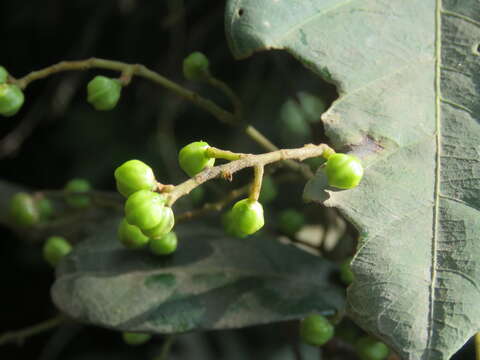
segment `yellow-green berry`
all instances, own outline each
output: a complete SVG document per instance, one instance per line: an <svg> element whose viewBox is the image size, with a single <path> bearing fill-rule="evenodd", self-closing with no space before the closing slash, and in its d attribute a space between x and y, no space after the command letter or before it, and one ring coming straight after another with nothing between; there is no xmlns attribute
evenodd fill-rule
<svg viewBox="0 0 480 360"><path fill-rule="evenodd" d="M307 317L301 321L300 326L300 335L303 341L309 345L318 346L322 346L332 338L334 334L334 328L330 321L323 316L318 314L312 314Z"/></svg>
<svg viewBox="0 0 480 360"><path fill-rule="evenodd" d="M328 158L325 168L326 175L327 175L329 185L335 187L342 189L350 189L356 187L360 182L363 176L364 171L360 160L356 157L352 155L339 153L335 153Z"/></svg>
<svg viewBox="0 0 480 360"><path fill-rule="evenodd" d="M127 332L123 332L122 335L123 341L127 344L133 346L137 346L142 345L149 341L151 339L151 335L150 334L140 333Z"/></svg>
<svg viewBox="0 0 480 360"><path fill-rule="evenodd" d="M134 225L130 225L126 220L127 219L122 219L122 220L119 226L117 234L120 241L124 246L130 249L136 249L141 248L145 246L149 243L150 239L142 233L142 232L138 227Z"/></svg>
<svg viewBox="0 0 480 360"><path fill-rule="evenodd" d="M174 252L177 248L178 240L176 235L174 232L170 232L159 238L155 238L151 240L149 246L152 253L156 255L168 255Z"/></svg>
<svg viewBox="0 0 480 360"><path fill-rule="evenodd" d="M183 62L183 71L184 77L188 80L197 81L206 79L210 76L209 67L209 61L207 57L203 53L199 52L194 52L186 57Z"/></svg>
<svg viewBox="0 0 480 360"><path fill-rule="evenodd" d="M370 337L362 337L356 342L355 347L358 355L361 360L382 360L386 358L389 354L389 350L387 346L382 342L377 340Z"/></svg>
<svg viewBox="0 0 480 360"><path fill-rule="evenodd" d="M22 106L24 102L24 95L22 90L18 86L11 84L4 83L0 85L0 115L7 117L13 116L19 111Z"/></svg>
<svg viewBox="0 0 480 360"><path fill-rule="evenodd" d="M58 236L51 236L45 241L43 248L43 257L48 263L54 267L58 264L61 259L71 252L72 248L70 244L65 238Z"/></svg>
<svg viewBox="0 0 480 360"><path fill-rule="evenodd" d="M49 199L45 197L40 198L36 200L36 205L38 210L40 214L41 221L45 221L51 218L54 212L54 208L52 203Z"/></svg>
<svg viewBox="0 0 480 360"><path fill-rule="evenodd" d="M116 169L114 175L118 191L124 196L128 198L133 193L140 190L154 190L156 186L156 180L153 171L150 166L138 160L129 160Z"/></svg>
<svg viewBox="0 0 480 360"><path fill-rule="evenodd" d="M0 84L6 83L8 79L8 73L6 69L2 66L0 66Z"/></svg>
<svg viewBox="0 0 480 360"><path fill-rule="evenodd" d="M16 194L11 198L9 206L9 214L12 221L16 226L24 227L28 227L33 225L39 222L40 218L40 213L33 198L29 194L22 192Z"/></svg>
<svg viewBox="0 0 480 360"><path fill-rule="evenodd" d="M122 86L119 80L110 78L103 76L97 76L89 82L87 86L87 101L97 110L104 111L113 109L117 104L120 98Z"/></svg>
<svg viewBox="0 0 480 360"><path fill-rule="evenodd" d="M286 209L281 212L279 216L279 229L284 233L290 236L295 235L305 224L305 216L300 212L294 209Z"/></svg>
<svg viewBox="0 0 480 360"><path fill-rule="evenodd" d="M248 198L236 202L230 211L225 215L224 222L225 231L230 235L242 238L254 233L264 226L264 220L263 207L260 202Z"/></svg>
<svg viewBox="0 0 480 360"><path fill-rule="evenodd" d="M351 264L352 258L349 258L340 264L340 277L342 281L345 285L349 285L353 282L354 278L353 272L352 272L351 268Z"/></svg>
<svg viewBox="0 0 480 360"><path fill-rule="evenodd" d="M89 206L91 201L89 196L82 194L91 190L91 186L89 182L84 179L76 178L69 181L65 186L66 197L65 198L67 204L74 208L84 208Z"/></svg>
<svg viewBox="0 0 480 360"><path fill-rule="evenodd" d="M179 163L181 168L191 177L192 177L204 170L206 167L210 167L214 166L215 158L208 157L206 154L206 151L209 146L209 144L200 140L199 142L193 142L187 145L180 150L179 155Z"/></svg>

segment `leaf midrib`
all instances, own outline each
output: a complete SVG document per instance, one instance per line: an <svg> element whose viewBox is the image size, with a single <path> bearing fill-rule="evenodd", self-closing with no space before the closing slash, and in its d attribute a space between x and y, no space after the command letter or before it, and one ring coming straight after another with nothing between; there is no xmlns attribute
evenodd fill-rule
<svg viewBox="0 0 480 360"><path fill-rule="evenodd" d="M433 216L433 227L431 251L431 269L428 322L427 325L428 330L427 337L427 358L429 358L432 351L433 325L434 320L436 276L437 260L437 245L439 213L440 191L441 159L441 97L441 87L440 83L441 75L441 21L442 5L441 0L436 0L435 3L435 101L436 151L435 166L436 170L435 175L434 201Z"/></svg>

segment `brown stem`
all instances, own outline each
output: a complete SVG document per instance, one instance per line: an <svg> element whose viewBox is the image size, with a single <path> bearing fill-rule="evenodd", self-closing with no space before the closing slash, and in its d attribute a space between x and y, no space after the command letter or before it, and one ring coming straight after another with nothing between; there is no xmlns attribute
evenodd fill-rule
<svg viewBox="0 0 480 360"><path fill-rule="evenodd" d="M178 185L168 194L169 198L168 203L171 206L179 198L187 194L197 186L207 181L217 177L230 178L234 173L247 167L264 166L271 163L284 160L293 159L303 160L308 158L321 156L326 151L328 152L333 151L328 145L322 144L318 145L308 144L301 148L293 149L284 149L257 155L250 154L245 156L238 160L232 161L226 164L208 168L203 171L192 178Z"/></svg>

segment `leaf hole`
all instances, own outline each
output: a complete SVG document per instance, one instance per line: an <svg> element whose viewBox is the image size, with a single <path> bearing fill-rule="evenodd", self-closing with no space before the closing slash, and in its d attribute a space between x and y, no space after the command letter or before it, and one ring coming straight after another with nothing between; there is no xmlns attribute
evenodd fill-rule
<svg viewBox="0 0 480 360"><path fill-rule="evenodd" d="M238 16L240 17L244 15L244 9L240 8L238 11Z"/></svg>

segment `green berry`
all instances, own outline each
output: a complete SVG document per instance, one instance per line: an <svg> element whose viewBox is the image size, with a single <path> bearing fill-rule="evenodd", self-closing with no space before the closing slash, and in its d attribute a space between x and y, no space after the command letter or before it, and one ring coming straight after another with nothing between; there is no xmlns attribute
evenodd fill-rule
<svg viewBox="0 0 480 360"><path fill-rule="evenodd" d="M0 84L0 115L7 117L13 116L19 111L22 106L24 102L24 95L21 89L17 85L2 83L4 84Z"/></svg>
<svg viewBox="0 0 480 360"><path fill-rule="evenodd" d="M0 84L6 83L8 79L8 73L6 69L2 66L0 66Z"/></svg>
<svg viewBox="0 0 480 360"><path fill-rule="evenodd" d="M40 216L41 220L45 221L51 218L54 212L53 204L52 203L48 198L42 197L36 201L36 205L40 214Z"/></svg>
<svg viewBox="0 0 480 360"><path fill-rule="evenodd" d="M239 200L225 216L224 226L227 233L233 236L243 238L256 232L264 226L264 220L263 207L260 202L248 199Z"/></svg>
<svg viewBox="0 0 480 360"><path fill-rule="evenodd" d="M332 338L334 334L334 327L324 316L316 314L312 314L307 317L301 321L300 326L300 335L303 341L308 344L315 346L322 346Z"/></svg>
<svg viewBox="0 0 480 360"><path fill-rule="evenodd" d="M279 122L277 127L280 131L280 135L282 142L289 146L297 146L300 144L304 144L312 141L312 137L311 126L305 118L305 115L297 101L289 99L280 107Z"/></svg>
<svg viewBox="0 0 480 360"><path fill-rule="evenodd" d="M304 116L307 121L311 123L316 123L320 122L320 117L322 113L326 110L327 106L322 98L314 95L307 92L298 92L297 96L299 100L301 109L302 109Z"/></svg>
<svg viewBox="0 0 480 360"><path fill-rule="evenodd" d="M51 265L55 267L63 257L70 253L72 249L72 247L68 241L64 238L59 236L51 236L45 241L43 248L43 256L46 261Z"/></svg>
<svg viewBox="0 0 480 360"><path fill-rule="evenodd" d="M142 232L149 237L154 239L162 237L171 231L175 223L174 214L170 207L164 206L161 211L160 220L155 227L148 229L143 229Z"/></svg>
<svg viewBox="0 0 480 360"><path fill-rule="evenodd" d="M125 210L126 218L129 224L139 227L143 232L155 229L157 226L165 223L165 216L169 216L168 208L165 206L166 198L164 195L147 190L141 190L132 194L127 200L125 206Z"/></svg>
<svg viewBox="0 0 480 360"><path fill-rule="evenodd" d="M262 183L261 192L260 191L259 201L264 204L267 204L271 202L276 198L278 194L278 190L276 184L275 184L270 176L264 176Z"/></svg>
<svg viewBox="0 0 480 360"><path fill-rule="evenodd" d="M87 86L87 101L97 110L104 111L113 109L116 105L120 99L122 86L119 80L110 78L103 76L97 76L89 82Z"/></svg>
<svg viewBox="0 0 480 360"><path fill-rule="evenodd" d="M329 185L335 187L342 189L350 189L356 187L361 180L364 172L361 162L356 156L339 153L335 153L328 158L325 169Z"/></svg>
<svg viewBox="0 0 480 360"><path fill-rule="evenodd" d="M152 239L150 242L150 250L153 254L158 255L168 255L172 253L176 250L178 241L176 234L174 232L170 232L159 238Z"/></svg>
<svg viewBox="0 0 480 360"><path fill-rule="evenodd" d="M65 198L67 204L74 208L84 208L90 206L90 197L87 195L80 194L91 190L91 186L89 182L84 179L76 178L71 180L66 184L64 189L67 194Z"/></svg>
<svg viewBox="0 0 480 360"><path fill-rule="evenodd" d="M288 209L281 212L279 216L279 227L282 232L288 235L292 236L296 234L305 224L305 219L304 215L300 212L294 209Z"/></svg>
<svg viewBox="0 0 480 360"><path fill-rule="evenodd" d="M362 337L356 342L355 347L358 355L361 360L382 360L386 358L389 353L389 349L384 343L370 337Z"/></svg>
<svg viewBox="0 0 480 360"><path fill-rule="evenodd" d="M137 226L131 225L124 218L119 226L117 234L120 241L124 246L130 249L136 249L141 248L148 244L150 240L147 236L145 236Z"/></svg>
<svg viewBox="0 0 480 360"><path fill-rule="evenodd" d="M209 144L200 140L199 142L193 142L187 145L180 150L179 155L179 163L181 168L191 177L192 177L199 173L207 167L213 167L216 159L206 156L206 150L209 146Z"/></svg>
<svg viewBox="0 0 480 360"><path fill-rule="evenodd" d="M150 334L138 333L126 332L122 332L122 337L125 343L132 346L136 346L144 344L150 340L151 339L151 335Z"/></svg>
<svg viewBox="0 0 480 360"><path fill-rule="evenodd" d="M133 193L140 190L153 190L156 185L156 181L152 168L141 161L137 160L129 160L115 170L114 174L118 191L124 196L128 198Z"/></svg>
<svg viewBox="0 0 480 360"><path fill-rule="evenodd" d="M39 222L40 218L40 214L38 209L33 198L29 194L22 192L16 194L11 198L9 212L11 219L16 226L24 227L28 227L33 225Z"/></svg>
<svg viewBox="0 0 480 360"><path fill-rule="evenodd" d="M340 277L342 282L346 285L350 285L353 281L354 280L354 276L350 266L352 259L353 258L349 258L343 262L340 266Z"/></svg>
<svg viewBox="0 0 480 360"><path fill-rule="evenodd" d="M183 71L184 77L188 80L196 81L205 79L210 76L209 67L209 61L207 57L203 53L199 52L194 52L185 58L183 62Z"/></svg>

